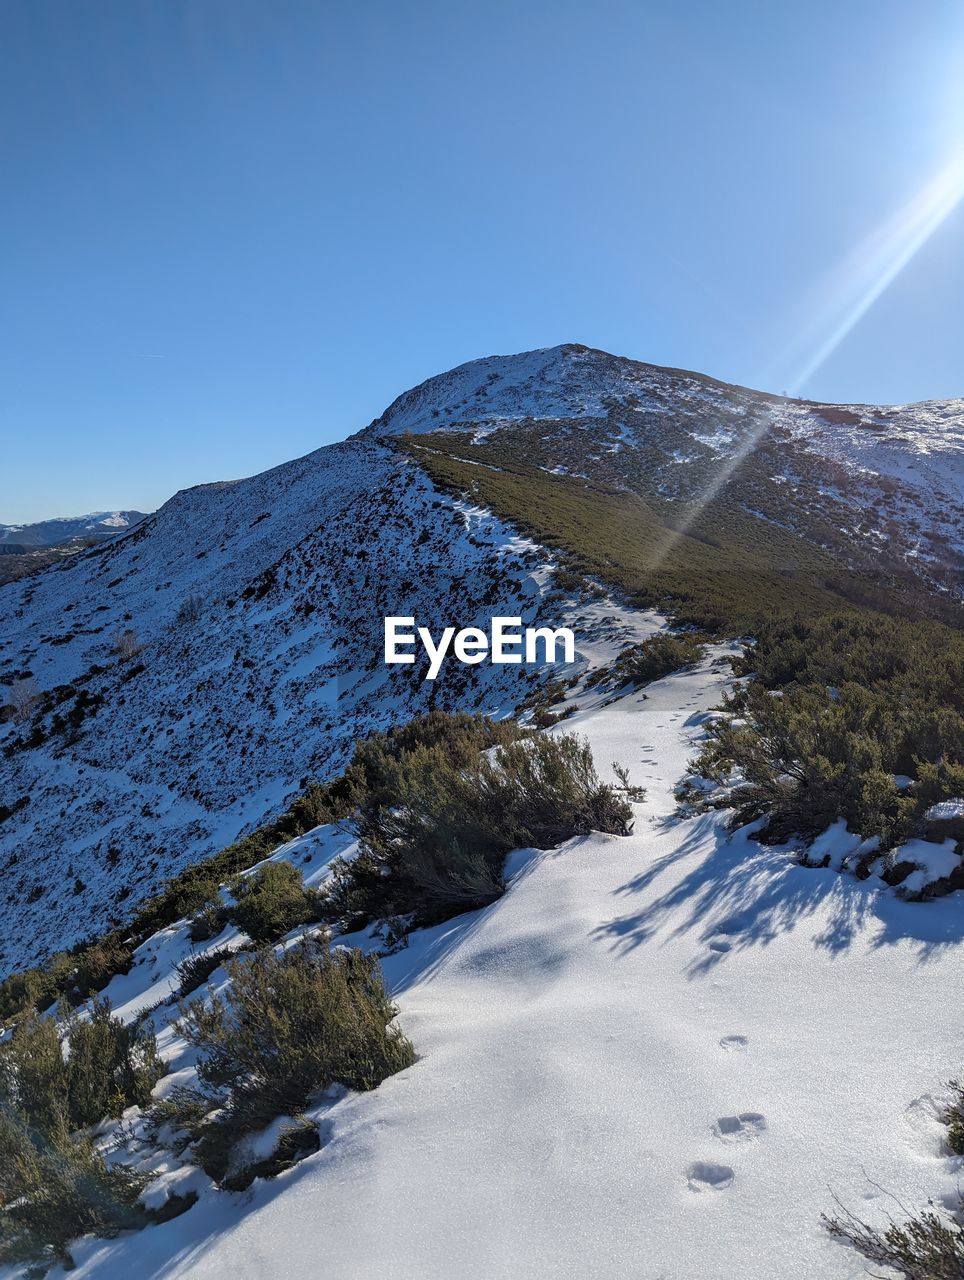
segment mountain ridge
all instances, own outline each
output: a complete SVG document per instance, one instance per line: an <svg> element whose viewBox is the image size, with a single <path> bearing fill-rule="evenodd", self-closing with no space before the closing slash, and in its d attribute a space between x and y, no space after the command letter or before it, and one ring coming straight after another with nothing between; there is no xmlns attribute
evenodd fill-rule
<svg viewBox="0 0 964 1280"><path fill-rule="evenodd" d="M432 686L411 669L383 666L381 627L385 615L415 616L436 635L444 625L487 625L493 612L552 625L584 616L590 596L580 587L558 590L553 573L570 555L565 535L548 546L522 531L526 500L546 491L583 502L585 531L601 525L603 511L587 489L591 482L627 499L609 512L606 536L653 547L669 564L681 560L696 584L743 576L781 555L772 568L788 600L847 602L826 592L824 581L838 563L855 582L870 574L881 592L908 591L908 598L947 600L960 553L944 498L909 464L886 493L854 463L853 423L815 423L809 409L803 423L846 445L837 461L802 450L788 422L755 436L765 411L751 393L571 346L469 363L402 393L368 429L248 479L184 488L134 529L25 581L0 587L0 687L34 686L27 717L6 713L0 726L5 819L0 826L0 868L6 872L5 913L10 921L0 968L29 963L123 917L165 878L282 811L306 779L329 777L343 765L355 737L437 705L510 715L550 672L446 663ZM518 478L522 504L500 516L476 489L475 477L510 478ZM459 455L454 485L433 474L434 445L441 461ZM935 427L932 409L904 442L910 453ZM639 572L657 584L657 604L673 593L643 556ZM613 549L602 546L596 573L610 573ZM958 465L959 449L952 440L939 456ZM718 537L720 522L737 531L737 543ZM402 446L419 441L420 457Z"/></svg>
<svg viewBox="0 0 964 1280"><path fill-rule="evenodd" d="M93 512L78 516L56 517L40 521L6 524L0 524L0 545L11 542L24 546L49 547L77 538L87 536L113 536L139 523L148 513L132 510L114 509L105 511Z"/></svg>

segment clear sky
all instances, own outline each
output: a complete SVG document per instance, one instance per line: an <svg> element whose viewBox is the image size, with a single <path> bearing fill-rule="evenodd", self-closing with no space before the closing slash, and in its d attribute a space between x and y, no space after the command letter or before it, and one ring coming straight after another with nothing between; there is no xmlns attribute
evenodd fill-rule
<svg viewBox="0 0 964 1280"><path fill-rule="evenodd" d="M596 0L592 4L553 0L0 0L0 158L3 271L0 277L0 521L10 522L115 507L154 508L181 486L253 473L366 426L402 389L469 358L574 341L755 386L834 400L900 401L964 394L964 157L964 7L956 0Z"/></svg>

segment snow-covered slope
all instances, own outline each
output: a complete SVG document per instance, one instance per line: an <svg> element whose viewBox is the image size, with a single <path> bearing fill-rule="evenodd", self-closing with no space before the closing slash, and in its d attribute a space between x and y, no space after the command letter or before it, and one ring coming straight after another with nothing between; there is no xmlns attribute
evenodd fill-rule
<svg viewBox="0 0 964 1280"><path fill-rule="evenodd" d="M88 547L115 537L131 528L144 518L144 513L133 511L99 512L79 517L59 518L26 525L0 525L0 584L24 578Z"/></svg>
<svg viewBox="0 0 964 1280"><path fill-rule="evenodd" d="M588 736L598 764L619 759L648 791L631 838L591 836L550 852L513 854L509 892L492 907L419 934L382 962L420 1061L368 1094L333 1093L312 1112L322 1132L322 1149L288 1172L238 1195L214 1191L194 1172L157 1167L151 1196L197 1188L200 1202L178 1219L114 1241L85 1241L73 1248L77 1276L261 1280L322 1274L337 1280L452 1280L468 1276L746 1280L847 1280L865 1274L861 1259L822 1232L818 1216L841 1202L875 1223L932 1199L954 1199L963 1165L941 1147L941 1084L964 1058L964 1029L947 1015L949 996L964 980L961 895L929 903L902 903L887 886L796 865L779 849L761 850L715 815L681 821L671 796L727 679L722 645L702 665L615 701L579 688L574 694L583 709L564 725ZM184 938L171 930L145 946L145 962L108 992L126 1014L166 993ZM281 851L317 880L341 839L326 828ZM191 1054L169 1030L160 1041L176 1072L190 1073Z"/></svg>
<svg viewBox="0 0 964 1280"><path fill-rule="evenodd" d="M859 564L888 562L944 594L959 586L960 403L897 410L837 409L783 400L571 345L467 364L409 391L358 436L249 479L185 490L120 538L0 590L0 685L38 694L26 721L0 716L0 814L0 871L3 875L0 975L121 920L168 875L278 813L307 780L337 772L356 736L438 704L508 715L528 690L519 668L448 664L434 686L382 661L382 618L410 614L437 634L443 625L486 625L494 613L558 624L567 606L547 591L547 555L498 520L436 491L419 466L392 447L391 436L446 428L492 442L505 436L534 463L640 489L673 510L721 488L762 522L776 521L821 547L840 529L834 552Z"/></svg>
<svg viewBox="0 0 964 1280"><path fill-rule="evenodd" d="M309 778L326 778L340 768L356 737L436 705L460 705L500 715L511 712L527 691L530 668L453 666L432 686L418 669L383 665L382 619L387 615L414 616L436 634L447 624L487 626L492 613L550 621L554 607L541 605L546 571L530 546L487 514L438 495L417 468L374 440L355 439L245 481L185 491L121 541L4 590L0 675L29 679L42 694L39 742L13 720L0 727L4 802L30 800L1 825L4 913L0 969L22 965L109 925L157 887L161 879L281 810Z"/></svg>
<svg viewBox="0 0 964 1280"><path fill-rule="evenodd" d="M644 496L679 508L727 497L742 511L827 547L859 569L889 562L895 571L907 571L932 588L961 596L964 568L961 513L964 508L964 399L900 406L828 405L767 395L693 373L645 364L573 344L513 356L493 357L463 365L400 396L366 431L374 435L463 430L476 441L504 437L549 470L606 479L638 489Z"/></svg>

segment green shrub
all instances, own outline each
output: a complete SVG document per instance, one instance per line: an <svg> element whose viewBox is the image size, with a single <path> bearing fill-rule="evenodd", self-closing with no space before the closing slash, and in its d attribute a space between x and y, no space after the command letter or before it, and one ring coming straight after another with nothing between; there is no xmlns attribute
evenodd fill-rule
<svg viewBox="0 0 964 1280"><path fill-rule="evenodd" d="M257 943L273 942L296 927L323 918L320 896L305 888L301 871L288 862L268 862L250 874L236 877L230 885L235 901L227 910L228 919Z"/></svg>
<svg viewBox="0 0 964 1280"><path fill-rule="evenodd" d="M31 1008L43 1008L48 988L48 983L44 971L35 967L29 969L13 973L0 983L0 1021L5 1022L15 1019Z"/></svg>
<svg viewBox="0 0 964 1280"><path fill-rule="evenodd" d="M707 725L708 741L692 768L719 783L735 782L727 802L735 805L738 821L764 818L763 835L778 838L791 833L812 834L841 816L856 833L879 836L885 849L912 834L926 834L926 813L931 804L964 792L964 640L933 624L912 625L892 619L792 617L768 622L752 647L735 664L738 674L755 674L723 703L728 718ZM898 786L896 775L910 776L913 785Z"/></svg>
<svg viewBox="0 0 964 1280"><path fill-rule="evenodd" d="M164 1118L178 1118L190 1132L199 1161L219 1181L228 1174L233 1146L242 1135L261 1129L277 1116L298 1113L311 1097L336 1082L357 1090L373 1089L387 1077L414 1062L412 1046L392 1023L396 1010L385 991L377 960L354 950L331 953L326 941L306 940L280 954L268 950L226 964L233 983L224 995L193 1002L184 1009L178 1029L199 1051L199 1090L181 1090L180 1106Z"/></svg>
<svg viewBox="0 0 964 1280"><path fill-rule="evenodd" d="M94 1001L89 1019L74 1017L69 1021L67 1034L68 1056L67 1115L72 1126L83 1127L97 1123L105 1118L118 1116L129 1106L147 1107L154 1086L164 1073L166 1067L158 1055L154 1034L141 1022L125 1023L111 1014L109 1002Z"/></svg>
<svg viewBox="0 0 964 1280"><path fill-rule="evenodd" d="M179 995L182 999L191 994L207 982L213 972L233 956L233 950L228 947L221 947L212 951L190 956L177 965L176 971L180 980Z"/></svg>
<svg viewBox="0 0 964 1280"><path fill-rule="evenodd" d="M954 1095L953 1099L944 1116L944 1120L948 1128L947 1140L949 1148L957 1155L964 1155L964 1083L954 1080L950 1085Z"/></svg>
<svg viewBox="0 0 964 1280"><path fill-rule="evenodd" d="M68 1068L62 1049L58 1025L54 1020L31 1014L16 1027L12 1036L0 1046L0 1098L10 1107L15 1106L18 1113L32 1130L52 1132L68 1123Z"/></svg>
<svg viewBox="0 0 964 1280"><path fill-rule="evenodd" d="M109 934L97 942L83 948L76 954L76 965L71 984L72 999L78 1002L102 990L114 976L128 972L134 959L132 949L115 934Z"/></svg>
<svg viewBox="0 0 964 1280"><path fill-rule="evenodd" d="M60 1261L69 1268L72 1264L67 1246L71 1240L88 1233L110 1237L122 1230L144 1225L146 1214L138 1199L146 1180L121 1167L109 1168L86 1139L71 1136L62 1120L42 1130L29 1124L7 1098L0 1096L0 1264L49 1263Z"/></svg>
<svg viewBox="0 0 964 1280"><path fill-rule="evenodd" d="M129 1105L147 1106L154 1086L165 1070L157 1053L155 1037L142 1023L125 1024L111 1014L108 1001L94 1001L89 1019L72 1014L62 1028L54 1019L28 1015L15 1029L12 1036L0 1048L0 1092L13 1100L29 1124L41 1130L54 1130L61 1121L71 1129L83 1128L120 1115Z"/></svg>
<svg viewBox="0 0 964 1280"><path fill-rule="evenodd" d="M190 921L188 931L191 942L203 942L217 936L222 932L229 920L230 913L229 908L222 902L219 891L215 896L204 901Z"/></svg>
<svg viewBox="0 0 964 1280"><path fill-rule="evenodd" d="M329 898L333 912L352 925L378 918L413 916L417 923L428 923L491 902L503 892L502 864L512 848L529 846L552 847L573 836L595 830L624 833L631 817L629 806L597 778L588 746L571 735L555 737L540 735L521 741L516 733L489 755L480 750L488 744L484 737L455 752L449 743L398 745L388 740L368 739L364 753L366 772L378 782L368 793L356 816L361 845L354 860L335 862Z"/></svg>
<svg viewBox="0 0 964 1280"><path fill-rule="evenodd" d="M95 1002L89 1021L72 1014L65 1025L63 1046L57 1021L29 1014L0 1048L0 1262L15 1263L34 1260L67 1260L66 1243L87 1231L106 1236L143 1223L146 1215L137 1200L145 1181L122 1169L109 1169L85 1137L73 1131L120 1114L130 1104L145 1105L162 1070L153 1035L138 1025L126 1026L111 1015L107 1001Z"/></svg>
<svg viewBox="0 0 964 1280"><path fill-rule="evenodd" d="M691 633L678 634L656 634L644 641L624 649L609 666L598 669L587 681L589 686L605 682L620 686L628 683L638 687L698 662L704 654L706 637Z"/></svg>

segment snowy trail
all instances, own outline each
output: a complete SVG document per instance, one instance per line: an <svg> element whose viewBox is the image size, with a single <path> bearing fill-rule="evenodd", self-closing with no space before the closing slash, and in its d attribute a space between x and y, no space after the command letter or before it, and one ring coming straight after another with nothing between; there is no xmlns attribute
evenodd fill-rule
<svg viewBox="0 0 964 1280"><path fill-rule="evenodd" d="M594 836L549 853L514 855L511 890L491 908L426 932L384 965L421 1061L371 1094L346 1096L323 1109L323 1147L295 1169L240 1196L205 1196L198 1207L169 1223L114 1242L87 1242L76 1250L77 1276L329 1277L333 1280L450 1280L454 1277L630 1277L677 1280L846 1278L865 1274L861 1260L820 1231L819 1214L833 1209L833 1194L866 1218L899 1211L873 1184L877 1182L914 1208L954 1190L963 1170L941 1152L933 1099L964 1062L961 1021L947 1016L964 977L959 898L917 905L833 872L804 869L725 830L717 817L674 822L672 788L692 754L700 714L718 703L726 673L710 661L606 707L585 710L560 726L589 736L601 772L616 759L649 791L631 838Z"/></svg>

